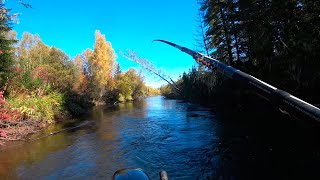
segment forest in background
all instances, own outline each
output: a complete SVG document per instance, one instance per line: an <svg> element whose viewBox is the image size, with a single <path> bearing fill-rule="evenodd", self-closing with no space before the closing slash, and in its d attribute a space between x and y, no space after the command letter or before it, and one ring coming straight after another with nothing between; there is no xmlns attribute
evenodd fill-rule
<svg viewBox="0 0 320 180"><path fill-rule="evenodd" d="M100 31L96 29L95 36L95 43L93 49L87 49L73 59L60 49L46 44L42 41L39 35L25 32L20 40L17 39L17 33L12 29L16 15L12 15L2 2L0 5L1 14L0 25L0 144L10 140L18 140L48 124L67 119L73 116L77 116L85 114L93 105L106 104L112 104L140 99L149 96L159 94L158 90L146 86L142 72L138 72L134 69L130 69L126 72L121 72L120 66L116 61L116 55L111 45Z"/></svg>
<svg viewBox="0 0 320 180"><path fill-rule="evenodd" d="M320 26L320 1L314 0L294 0L290 1L274 0L198 0L201 7L199 11L199 36L197 40L201 52L210 56L215 59L248 73L276 87L284 90L311 103L319 104L320 100L320 96L318 93L320 89ZM225 88L229 82L218 74L210 71L202 66L198 67L193 67L189 72L185 72L176 83L182 91L182 93L175 91L171 86L165 86L161 87L162 94L200 102L208 103L213 102L219 91L230 91Z"/></svg>
<svg viewBox="0 0 320 180"><path fill-rule="evenodd" d="M201 7L199 14L199 34L197 41L201 46L197 49L205 54L226 64L230 65L256 77L301 99L320 107L320 15L320 0L199 0ZM302 179L308 177L315 180L317 170L313 168L319 164L319 157L314 155L320 148L318 143L320 135L318 122L312 122L307 119L300 119L283 112L277 103L271 103L265 100L248 88L244 87L239 83L221 76L218 72L210 71L202 66L198 66L183 74L176 83L181 92L176 91L174 87L168 85L161 87L161 93L168 97L179 98L193 102L201 103L214 109L215 116L214 121L222 127L219 131L227 150L233 154L237 154L240 158L226 158L221 171L230 164L232 171L241 173L240 177L246 179L269 179L281 177L285 179ZM248 174L244 175L242 167L250 167ZM226 171L224 178L230 176L230 171ZM257 158L256 154L262 154L262 158ZM261 174L269 174L263 178Z"/></svg>

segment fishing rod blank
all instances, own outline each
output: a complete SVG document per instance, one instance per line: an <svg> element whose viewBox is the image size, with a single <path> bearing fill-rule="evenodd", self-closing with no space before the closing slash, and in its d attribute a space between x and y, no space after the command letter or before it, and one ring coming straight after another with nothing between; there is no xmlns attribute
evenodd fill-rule
<svg viewBox="0 0 320 180"><path fill-rule="evenodd" d="M168 41L162 40L154 40L159 41L170 45L193 57L197 62L204 65L211 70L215 70L226 76L231 79L238 81L243 84L249 87L261 96L273 103L277 105L282 112L285 112L297 118L310 119L317 123L320 123L320 109L292 95L285 91L279 89L246 73L243 72L230 66L228 66L210 57L204 55L200 53L187 48Z"/></svg>

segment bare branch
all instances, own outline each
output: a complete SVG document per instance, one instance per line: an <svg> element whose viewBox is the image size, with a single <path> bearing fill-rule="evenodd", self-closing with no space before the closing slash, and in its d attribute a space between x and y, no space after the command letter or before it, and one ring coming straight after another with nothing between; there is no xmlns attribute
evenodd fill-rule
<svg viewBox="0 0 320 180"><path fill-rule="evenodd" d="M157 70L155 66L149 61L147 59L138 57L136 53L137 52L131 51L133 50L128 50L127 53L122 53L124 52L120 51L120 54L125 58L134 62L138 64L150 72L154 73L156 75L165 81L169 84L179 92L181 92L181 91L175 83L169 76L169 78L165 75L159 70ZM171 79L169 80L167 79ZM171 82L169 81L171 80Z"/></svg>

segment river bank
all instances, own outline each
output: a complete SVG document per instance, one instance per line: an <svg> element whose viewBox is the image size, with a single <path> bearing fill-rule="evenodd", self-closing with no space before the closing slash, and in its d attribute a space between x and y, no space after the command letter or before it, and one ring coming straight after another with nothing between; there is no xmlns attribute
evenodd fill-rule
<svg viewBox="0 0 320 180"><path fill-rule="evenodd" d="M206 121L214 116L206 109L190 105L175 101L165 100L161 97L149 97L144 100L125 103L112 106L100 106L94 107L92 112L86 117L82 121L91 121L90 125L77 129L69 131L65 131L55 135L34 141L29 141L23 142L18 146L14 146L7 150L2 148L0 156L0 178L18 179L25 178L80 178L109 179L116 170L125 167L138 167L143 168L154 180L158 175L158 169L164 168L170 172L171 177L191 177L199 175L202 169L209 173L209 169L205 170L205 158L204 153L213 153L211 147L217 143L215 141L216 137L215 132L210 130L215 129L214 121ZM65 127L59 124L52 126L39 133L46 135ZM194 114L200 114L201 118L191 116ZM185 163L186 161L193 162L191 164Z"/></svg>
<svg viewBox="0 0 320 180"><path fill-rule="evenodd" d="M0 123L1 121L0 130L0 145L5 145L6 142L11 141L23 141L30 135L36 133L45 128L53 124L71 122L78 117L87 114L92 107L92 103L86 97L73 93L66 93L64 94L56 92L52 92L45 95L27 95L9 96L7 100L4 97L4 93L0 91Z"/></svg>
<svg viewBox="0 0 320 180"><path fill-rule="evenodd" d="M112 108L110 107L121 105L121 104L132 103L136 101L141 101L145 98L132 99L120 101L110 102L109 103L103 102L94 102L90 103L89 101L79 97L75 97L71 98L69 97L68 101L64 105L64 110L54 115L54 119L45 121L40 119L31 119L27 120L25 119L13 122L6 121L2 122L2 125L0 129L0 146L6 146L7 142L20 141L24 141L29 140L29 136L30 137L37 134L42 131L44 131L50 127L50 126L59 124L67 128L63 130L68 130L71 128L77 127L83 123L83 117L86 117L91 112L93 108L100 107L105 107ZM50 132L49 136L57 133L55 132ZM27 116L22 114L18 116L28 117ZM24 114L29 112L23 111Z"/></svg>
<svg viewBox="0 0 320 180"><path fill-rule="evenodd" d="M1 128L0 131L1 134L0 139L0 146L6 146L12 142L20 142L27 141L29 140L31 136L36 135L40 132L50 128L50 126L59 124L64 125L69 124L73 124L78 121L75 117L70 117L64 116L66 117L59 117L59 119L55 119L54 123L49 123L41 121L35 121L25 120L18 122L13 123L9 123L7 122L6 124L2 123L2 126L6 126L5 128ZM50 135L56 134L56 132L51 132Z"/></svg>
<svg viewBox="0 0 320 180"><path fill-rule="evenodd" d="M25 31L19 41L17 37L17 32L11 31L11 27L10 22L5 21L3 25L5 28L0 30L2 35L13 34L6 39L6 49L1 49L1 61L6 63L0 63L0 90L1 94L0 105L0 136L1 144L10 140L19 140L24 139L27 135L35 132L42 128L60 121L67 121L72 117L77 117L85 113L93 103L124 101L148 96L157 92L157 90L145 85L143 74L132 68L128 69L126 72L122 72L111 44L99 30L95 31L95 40L93 49L87 49L72 58L62 50L55 47L44 43L38 34L32 34ZM2 3L1 6L7 12L6 8Z"/></svg>
<svg viewBox="0 0 320 180"><path fill-rule="evenodd" d="M83 119L82 123L89 120L90 124L74 130L66 131L34 141L26 141L7 150L2 149L0 155L0 174L0 178L35 178L39 179L48 178L80 178L109 179L116 170L127 167L140 167L153 179L157 179L159 170L166 170L171 178L196 179L293 179L301 178L316 179L319 175L316 169L320 161L319 153L320 149L318 144L319 132L283 116L278 116L273 109L267 108L262 110L254 109L249 114L247 109L237 112L223 111L224 107L209 108L180 100L169 100L162 97L151 97L143 100L108 107L104 106L94 107L91 113ZM45 136L53 132L66 128L62 123L47 128L34 138Z"/></svg>

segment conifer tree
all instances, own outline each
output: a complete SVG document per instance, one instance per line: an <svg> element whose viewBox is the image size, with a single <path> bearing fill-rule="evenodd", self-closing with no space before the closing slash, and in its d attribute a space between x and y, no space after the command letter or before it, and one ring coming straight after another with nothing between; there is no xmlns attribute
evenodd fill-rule
<svg viewBox="0 0 320 180"><path fill-rule="evenodd" d="M310 101L320 101L318 94L320 79L319 66L320 68L320 37L319 32L320 26L319 19L320 5L319 1L305 0L307 1L294 0L290 1L272 0L200 0L201 6L201 11L205 14L204 19L206 27L206 38L208 39L209 51L213 52L211 55L215 58L238 68L259 78L306 100Z"/></svg>
<svg viewBox="0 0 320 180"><path fill-rule="evenodd" d="M9 79L11 75L11 68L13 64L13 57L12 46L15 41L11 39L8 38L8 34L11 29L10 25L11 17L9 14L9 11L1 1L0 2L0 89L5 89L6 84Z"/></svg>

